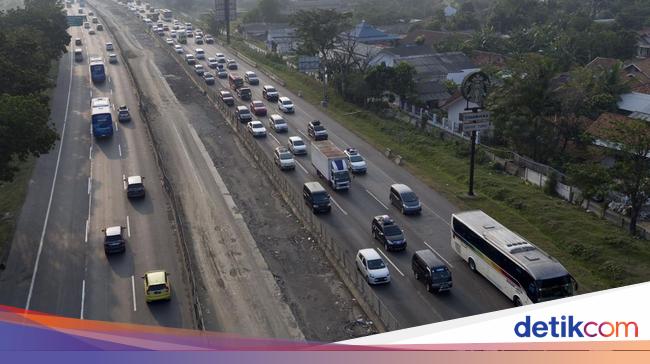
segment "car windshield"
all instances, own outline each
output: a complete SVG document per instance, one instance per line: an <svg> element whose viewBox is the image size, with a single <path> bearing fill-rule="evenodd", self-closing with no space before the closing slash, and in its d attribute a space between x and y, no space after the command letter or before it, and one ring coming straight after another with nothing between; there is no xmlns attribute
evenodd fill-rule
<svg viewBox="0 0 650 364"><path fill-rule="evenodd" d="M293 103L289 100L286 100L281 103L284 105L290 105Z"/></svg>
<svg viewBox="0 0 650 364"><path fill-rule="evenodd" d="M326 129L323 126L317 125L312 128L316 131L322 131Z"/></svg>
<svg viewBox="0 0 650 364"><path fill-rule="evenodd" d="M228 92L222 92L222 97L232 97L232 95Z"/></svg>
<svg viewBox="0 0 650 364"><path fill-rule="evenodd" d="M402 232L400 228L396 225L389 225L384 227L384 232L385 236L397 236L402 234Z"/></svg>
<svg viewBox="0 0 650 364"><path fill-rule="evenodd" d="M279 154L280 159L285 160L293 159L292 158L292 154L288 152L284 152Z"/></svg>
<svg viewBox="0 0 650 364"><path fill-rule="evenodd" d="M264 104L260 102L256 102L252 104L256 107L264 107Z"/></svg>
<svg viewBox="0 0 650 364"><path fill-rule="evenodd" d="M352 155L354 156L350 156L350 161L353 162L362 162L364 161L362 157L357 155Z"/></svg>
<svg viewBox="0 0 650 364"><path fill-rule="evenodd" d="M415 193L411 192L407 192L407 193L402 194L402 200L405 202L417 202L418 200L418 199Z"/></svg>
<svg viewBox="0 0 650 364"><path fill-rule="evenodd" d="M329 201L329 197L327 193L326 192L323 192L319 193L314 193L312 196L313 201L316 202L327 202Z"/></svg>
<svg viewBox="0 0 650 364"><path fill-rule="evenodd" d="M250 125L254 128L261 128L264 126L260 123L258 122L254 122Z"/></svg>
<svg viewBox="0 0 650 364"><path fill-rule="evenodd" d="M368 269L372 270L385 268L386 267L382 259L375 259L373 260L369 260L367 261L368 267Z"/></svg>
<svg viewBox="0 0 650 364"><path fill-rule="evenodd" d="M303 146L304 144L305 143L301 140L294 140L293 143L294 146Z"/></svg>
<svg viewBox="0 0 650 364"><path fill-rule="evenodd" d="M267 92L276 92L276 90L272 87L268 88L267 87Z"/></svg>
<svg viewBox="0 0 650 364"><path fill-rule="evenodd" d="M241 115L247 115L249 114L249 110L240 110L239 113Z"/></svg>
<svg viewBox="0 0 650 364"><path fill-rule="evenodd" d="M156 291L163 291L167 290L167 288L165 284L158 284L154 285L150 285L147 290L148 294L149 293Z"/></svg>
<svg viewBox="0 0 650 364"><path fill-rule="evenodd" d="M142 189L144 187L142 183L138 183L134 184L130 184L129 187L128 185L129 189Z"/></svg>
<svg viewBox="0 0 650 364"><path fill-rule="evenodd" d="M431 270L432 274L432 278L435 280L446 280L450 277L450 273L448 269L445 267L436 267Z"/></svg>
<svg viewBox="0 0 650 364"><path fill-rule="evenodd" d="M106 236L106 239L104 239L108 242L113 242L121 240L121 235L114 235L110 236Z"/></svg>

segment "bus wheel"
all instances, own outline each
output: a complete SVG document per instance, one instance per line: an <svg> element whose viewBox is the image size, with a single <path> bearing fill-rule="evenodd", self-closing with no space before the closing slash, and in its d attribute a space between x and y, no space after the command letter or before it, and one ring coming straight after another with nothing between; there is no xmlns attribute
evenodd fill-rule
<svg viewBox="0 0 650 364"><path fill-rule="evenodd" d="M469 268L474 272L476 272L476 266L474 260L471 258L469 258L468 261Z"/></svg>
<svg viewBox="0 0 650 364"><path fill-rule="evenodd" d="M514 305L517 307L522 306L522 303L519 297L517 296L516 295L513 299Z"/></svg>

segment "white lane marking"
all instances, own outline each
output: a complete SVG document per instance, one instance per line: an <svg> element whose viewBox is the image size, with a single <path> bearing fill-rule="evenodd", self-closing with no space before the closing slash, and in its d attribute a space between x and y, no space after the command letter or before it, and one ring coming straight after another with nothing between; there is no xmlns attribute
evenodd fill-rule
<svg viewBox="0 0 650 364"><path fill-rule="evenodd" d="M330 197L330 200L341 210L344 215L348 215L348 213L343 209L342 208L334 199Z"/></svg>
<svg viewBox="0 0 650 364"><path fill-rule="evenodd" d="M402 272L388 257L381 249L375 249L395 268L396 269L398 273L404 277L405 276Z"/></svg>
<svg viewBox="0 0 650 364"><path fill-rule="evenodd" d="M425 241L424 240L424 244L435 254L446 263L449 267L449 268L453 268L453 265L450 263L440 254L432 247Z"/></svg>
<svg viewBox="0 0 650 364"><path fill-rule="evenodd" d="M130 222L128 214L126 217L127 227L127 231L128 237L131 237Z"/></svg>
<svg viewBox="0 0 650 364"><path fill-rule="evenodd" d="M125 175L123 173L123 187L125 191L127 188L127 183Z"/></svg>
<svg viewBox="0 0 650 364"><path fill-rule="evenodd" d="M118 144L118 152L120 157L122 157L122 155L121 144Z"/></svg>
<svg viewBox="0 0 650 364"><path fill-rule="evenodd" d="M387 210L389 209L385 204L376 197L373 193L366 189L364 190L372 197Z"/></svg>
<svg viewBox="0 0 650 364"><path fill-rule="evenodd" d="M309 175L309 173L307 169L303 166L302 165L301 163L296 160L295 159L296 164L308 175Z"/></svg>
<svg viewBox="0 0 650 364"><path fill-rule="evenodd" d="M92 98L93 94L92 89L90 91L90 98Z"/></svg>
<svg viewBox="0 0 650 364"><path fill-rule="evenodd" d="M91 142L89 153L89 160L93 160L92 159L93 145Z"/></svg>
<svg viewBox="0 0 650 364"><path fill-rule="evenodd" d="M91 189L92 183L91 177L89 175L88 180L87 192L90 196L91 193Z"/></svg>
<svg viewBox="0 0 650 364"><path fill-rule="evenodd" d="M110 92L111 96L113 94L113 90L111 87Z"/></svg>
<svg viewBox="0 0 650 364"><path fill-rule="evenodd" d="M68 91L63 125L55 169L47 207L38 249L34 268L31 280L26 303L25 310L29 310L35 282L41 255L50 212L53 198L54 191L58 174L58 170L60 162L62 150L62 146L64 141L68 115L73 77L73 58L70 56L70 79Z"/></svg>
<svg viewBox="0 0 650 364"><path fill-rule="evenodd" d="M89 219L86 220L85 229L85 241L87 244L88 240L89 224Z"/></svg>
<svg viewBox="0 0 650 364"><path fill-rule="evenodd" d="M108 79L108 83L111 83L111 78L109 74ZM112 94L112 90L111 88L111 92Z"/></svg>
<svg viewBox="0 0 650 364"><path fill-rule="evenodd" d="M82 291L81 304L80 319L83 320L84 318L84 314L85 296L85 278L82 282Z"/></svg>
<svg viewBox="0 0 650 364"><path fill-rule="evenodd" d="M272 133L268 133L268 135L272 137L275 142L279 145L281 145L281 144L278 140Z"/></svg>
<svg viewBox="0 0 650 364"><path fill-rule="evenodd" d="M448 219L444 219L439 215L432 209L426 205L424 204L421 205L424 207L432 213L439 219L449 226L450 226L450 221L449 223Z"/></svg>
<svg viewBox="0 0 650 364"><path fill-rule="evenodd" d="M117 122L114 122L115 126L115 130L116 132L119 131L118 124Z"/></svg>
<svg viewBox="0 0 650 364"><path fill-rule="evenodd" d="M133 306L133 310L135 311L137 310L136 306L136 302L135 289L134 277L132 274L131 278L132 288Z"/></svg>

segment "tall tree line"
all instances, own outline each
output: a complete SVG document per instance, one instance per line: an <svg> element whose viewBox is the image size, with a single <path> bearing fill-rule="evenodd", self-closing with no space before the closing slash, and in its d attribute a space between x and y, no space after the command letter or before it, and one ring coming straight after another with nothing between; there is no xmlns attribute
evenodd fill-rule
<svg viewBox="0 0 650 364"><path fill-rule="evenodd" d="M21 162L30 156L38 156L49 151L58 137L50 118L49 98L46 91L55 85L48 77L53 62L61 57L66 51L66 46L70 41L70 37L66 30L68 26L62 2L58 0L25 0L24 7L0 12L0 181L11 181Z"/></svg>

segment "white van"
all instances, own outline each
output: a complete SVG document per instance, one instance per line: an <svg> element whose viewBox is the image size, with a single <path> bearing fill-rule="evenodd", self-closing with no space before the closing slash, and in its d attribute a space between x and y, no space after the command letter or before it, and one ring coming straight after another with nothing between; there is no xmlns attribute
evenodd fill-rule
<svg viewBox="0 0 650 364"><path fill-rule="evenodd" d="M196 59L205 59L205 52L202 48L198 48L196 49L195 50L195 55Z"/></svg>

